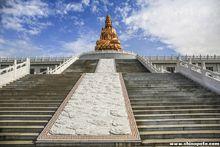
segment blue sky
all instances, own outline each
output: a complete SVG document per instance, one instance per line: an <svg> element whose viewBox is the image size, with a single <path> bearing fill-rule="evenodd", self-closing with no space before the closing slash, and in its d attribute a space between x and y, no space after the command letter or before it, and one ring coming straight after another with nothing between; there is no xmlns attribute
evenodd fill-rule
<svg viewBox="0 0 220 147"><path fill-rule="evenodd" d="M0 0L0 56L68 56L91 50L94 50L96 40L99 38L101 28L104 24L105 17L108 13L111 16L113 24L118 34L123 49L127 51L132 51L144 55L154 55L203 54L220 54L220 0L120 0L61 0L57 1L47 0Z"/></svg>

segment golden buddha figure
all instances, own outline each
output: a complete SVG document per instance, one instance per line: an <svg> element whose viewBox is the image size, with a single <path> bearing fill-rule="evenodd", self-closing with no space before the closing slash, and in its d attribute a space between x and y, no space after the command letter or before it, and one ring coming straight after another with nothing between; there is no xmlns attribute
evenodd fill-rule
<svg viewBox="0 0 220 147"><path fill-rule="evenodd" d="M122 50L121 47L120 42L117 35L116 31L112 26L112 24L111 19L109 15L107 15L106 18L105 24L105 28L102 28L100 38L101 39L97 40L95 50L114 50L118 51Z"/></svg>

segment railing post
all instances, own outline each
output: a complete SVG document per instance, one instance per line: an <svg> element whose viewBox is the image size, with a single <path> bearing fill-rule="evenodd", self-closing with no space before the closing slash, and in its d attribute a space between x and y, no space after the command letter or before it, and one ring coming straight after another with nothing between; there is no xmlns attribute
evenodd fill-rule
<svg viewBox="0 0 220 147"><path fill-rule="evenodd" d="M177 67L181 66L180 65L181 60L179 58L177 61Z"/></svg>
<svg viewBox="0 0 220 147"><path fill-rule="evenodd" d="M17 79L16 78L17 72L17 60L14 60L13 71L14 72L13 75L13 80Z"/></svg>
<svg viewBox="0 0 220 147"><path fill-rule="evenodd" d="M26 67L27 73L28 74L30 74L30 59L28 58L26 58L26 63L27 69Z"/></svg>
<svg viewBox="0 0 220 147"><path fill-rule="evenodd" d="M164 72L164 68L162 64L161 66L161 72L163 73Z"/></svg>
<svg viewBox="0 0 220 147"><path fill-rule="evenodd" d="M49 74L50 72L50 68L48 66L47 69L46 74Z"/></svg>
<svg viewBox="0 0 220 147"><path fill-rule="evenodd" d="M189 64L192 64L192 58L190 56L188 59Z"/></svg>
<svg viewBox="0 0 220 147"><path fill-rule="evenodd" d="M205 61L202 61L201 65L202 63L202 69L206 70L204 69L206 69Z"/></svg>

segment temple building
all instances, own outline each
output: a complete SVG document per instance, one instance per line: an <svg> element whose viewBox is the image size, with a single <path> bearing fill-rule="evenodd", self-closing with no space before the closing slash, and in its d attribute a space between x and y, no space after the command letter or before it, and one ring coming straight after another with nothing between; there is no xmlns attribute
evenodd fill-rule
<svg viewBox="0 0 220 147"><path fill-rule="evenodd" d="M106 16L105 27L101 29L100 37L94 45L94 51L86 52L77 56L60 58L0 58L0 146L5 147L16 147L55 146L114 147L157 146L220 146L220 56L180 56L176 57L172 56L157 56L153 57L147 56L142 56L122 48L118 37L116 31L113 27L110 16Z"/></svg>

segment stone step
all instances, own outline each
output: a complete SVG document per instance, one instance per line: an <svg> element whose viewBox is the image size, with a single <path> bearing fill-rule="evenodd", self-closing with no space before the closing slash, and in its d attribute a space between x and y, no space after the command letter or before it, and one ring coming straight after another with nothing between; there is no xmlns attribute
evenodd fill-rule
<svg viewBox="0 0 220 147"><path fill-rule="evenodd" d="M133 106L147 106L145 107L150 106L163 106L174 105L172 106L179 105L203 105L205 101L205 104L210 105L220 105L220 101L219 100L217 101L218 100L207 101L209 100L203 101L194 101L190 100L186 101L183 100L179 101L181 100L177 100L173 102L162 100L163 101L157 100L158 101L154 100L144 100L138 101L130 100L130 102L132 105Z"/></svg>
<svg viewBox="0 0 220 147"><path fill-rule="evenodd" d="M17 132L19 133L15 132L11 132L9 133L0 133L0 139L1 141L10 140L16 139L17 140L23 140L34 139L40 134L38 133L27 133Z"/></svg>
<svg viewBox="0 0 220 147"><path fill-rule="evenodd" d="M39 126L44 125L42 126L47 125L45 124L49 121L45 120L17 120L13 119L15 120L0 120L0 126L10 126L14 125L12 126L25 125L36 125L38 126L41 125Z"/></svg>
<svg viewBox="0 0 220 147"><path fill-rule="evenodd" d="M8 141L0 141L0 146L5 147L13 147L11 146L16 147L35 147L35 145L33 141L34 140L10 140Z"/></svg>
<svg viewBox="0 0 220 147"><path fill-rule="evenodd" d="M41 95L48 96L46 95L55 96L64 96L67 92L68 94L68 91L58 92L57 91L51 92L39 92L41 91L37 92L25 92L21 91L22 92L18 92L12 93L14 92L8 93L10 92L6 93L0 93L0 96L26 96L33 95L33 93L37 96L40 95Z"/></svg>
<svg viewBox="0 0 220 147"><path fill-rule="evenodd" d="M161 98L165 99L170 98L189 98L193 99L194 97L194 99L201 98L207 98L205 99L212 98L220 98L220 96L216 96L211 94L209 95L196 95L190 94L184 95L186 94L182 95L184 94L180 95L182 94L175 95L169 94L145 94L143 95L135 93L132 94L128 92L129 98L131 99L135 99L150 98Z"/></svg>
<svg viewBox="0 0 220 147"><path fill-rule="evenodd" d="M220 123L220 118L183 118L179 119L175 118L177 119L136 119L137 124L140 125L155 125L159 124L163 125L168 124L213 124L213 123L215 124Z"/></svg>
<svg viewBox="0 0 220 147"><path fill-rule="evenodd" d="M5 110L1 110L0 113L0 115L5 115L3 114L12 115L36 115L34 114L43 115L51 115L56 111L41 111L37 110L33 111L19 110L15 111Z"/></svg>
<svg viewBox="0 0 220 147"><path fill-rule="evenodd" d="M133 110L134 114L173 114L180 113L178 114L182 113L180 114L185 113L220 113L220 109L212 108L208 108L210 109L177 109L161 110Z"/></svg>
<svg viewBox="0 0 220 147"><path fill-rule="evenodd" d="M132 100L135 101L144 101L151 100L155 99L158 100L160 99L165 101L167 100L171 100L170 102L172 102L172 100L179 99L180 100L185 99L197 101L203 100L201 101L208 100L206 101L211 100L219 100L220 97L212 96L206 97L208 96L198 96L200 97L196 96L173 96L175 95L171 96L166 96L158 95L156 96L137 96L139 97L135 96L137 97L131 96L129 96L129 98L132 102Z"/></svg>
<svg viewBox="0 0 220 147"><path fill-rule="evenodd" d="M11 110L9 111L14 110L14 111L17 110L38 110L43 111L41 110L46 110L50 111L55 110L58 108L56 107L40 107L42 106L34 107L25 107L17 105L19 106L15 107L0 107L0 111L5 110Z"/></svg>
<svg viewBox="0 0 220 147"><path fill-rule="evenodd" d="M202 94L186 93L182 92L176 93L143 93L145 94L141 93L135 93L137 92L132 93L128 92L130 98L131 97L137 97L135 98L142 97L165 97L163 98L170 97L193 97L195 98L200 97L207 98L211 97L215 97L215 95L211 94Z"/></svg>
<svg viewBox="0 0 220 147"><path fill-rule="evenodd" d="M203 102L204 105L205 102L209 102L218 101L219 103L220 99L217 97L211 97L207 98L201 97L180 97L182 96L174 97L162 97L164 96L159 97L153 96L155 97L140 97L136 98L132 97L129 98L131 102L138 102L142 103L147 102L168 102L172 103L173 101L173 103L180 102L192 102L190 101L201 102L199 103Z"/></svg>
<svg viewBox="0 0 220 147"><path fill-rule="evenodd" d="M220 130L181 130L177 131L141 131L140 134L142 139L156 139L154 138L160 139L164 139L181 138L219 138L220 136Z"/></svg>
<svg viewBox="0 0 220 147"><path fill-rule="evenodd" d="M17 101L24 100L22 101L29 100L39 100L37 101L46 100L51 100L51 101L53 100L58 101L62 101L64 98L64 96L46 96L42 95L36 96L19 96L13 95L15 96L5 96L1 97L0 95L0 100L6 101L9 100L7 101L13 100Z"/></svg>
<svg viewBox="0 0 220 147"><path fill-rule="evenodd" d="M167 131L171 130L175 131L182 130L220 130L220 124L178 124L174 125L139 125L138 127L139 131L156 131L161 130L161 131L165 130Z"/></svg>
<svg viewBox="0 0 220 147"><path fill-rule="evenodd" d="M190 108L194 109L196 109L207 108L205 109L212 108L219 108L220 110L220 105L176 105L166 106L168 105L164 106L144 106L136 105L132 105L132 109L135 110L154 110L152 109L156 110L154 109L159 110L163 110L176 109L174 108L179 109L192 109Z"/></svg>
<svg viewBox="0 0 220 147"><path fill-rule="evenodd" d="M208 138L174 138L170 139L143 139L142 141L142 145L152 146L219 146L219 138L210 138L212 139ZM206 145L204 145L203 142L208 144L204 144ZM208 143L210 143L209 145Z"/></svg>
<svg viewBox="0 0 220 147"><path fill-rule="evenodd" d="M167 85L163 84L157 85L159 84L155 85L157 84L139 84L133 83L135 84L129 84L129 83L125 81L125 82L127 86L126 88L128 89L137 88L141 88L154 89L152 90L156 89L160 90L161 89L205 89L199 85L189 84L185 85L185 84Z"/></svg>
<svg viewBox="0 0 220 147"><path fill-rule="evenodd" d="M18 103L16 104L21 103L43 103L41 104L48 103L52 103L57 104L55 103L60 103L63 101L61 100L44 100L46 99L38 100L34 99L20 100L4 100L0 99L0 104L4 104L8 103L12 104L10 103L14 104L12 103Z"/></svg>
<svg viewBox="0 0 220 147"><path fill-rule="evenodd" d="M116 68L117 72L128 73L138 72L136 73L144 72L150 72L136 59L116 59L115 62L116 64Z"/></svg>
<svg viewBox="0 0 220 147"><path fill-rule="evenodd" d="M2 133L9 132L26 132L24 133L30 132L28 133L34 132L32 133L37 132L41 132L43 130L44 126L40 126L34 125L36 126L0 126L0 129Z"/></svg>
<svg viewBox="0 0 220 147"><path fill-rule="evenodd" d="M215 95L216 95L216 94L212 92L202 91L200 90L202 89L195 89L197 88L193 89L185 89L177 88L173 89L167 88L168 89L162 88L164 89L160 88L162 89L155 88L151 88L145 87L147 88L131 88L126 90L129 90L130 93L137 92L142 92L147 93L145 92L156 93L160 93L175 92L195 92L193 93L203 92L204 94L209 93Z"/></svg>
<svg viewBox="0 0 220 147"><path fill-rule="evenodd" d="M184 114L135 114L135 118L138 119L170 119L179 118L177 119L184 118L220 118L220 113L188 113Z"/></svg>
<svg viewBox="0 0 220 147"><path fill-rule="evenodd" d="M60 103L0 103L0 107L17 107L18 105L19 104L19 107L27 107L25 106L30 107L39 107L37 106L42 107L57 107L61 104Z"/></svg>
<svg viewBox="0 0 220 147"><path fill-rule="evenodd" d="M23 120L48 120L53 116L51 115L17 115L19 114L13 115L6 114L4 115L0 115L0 120L12 120L16 119Z"/></svg>

